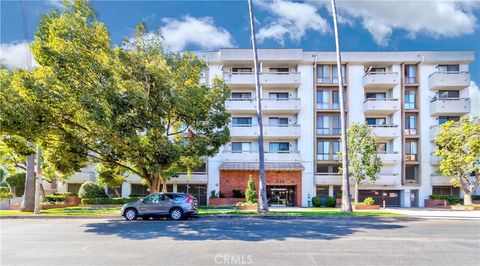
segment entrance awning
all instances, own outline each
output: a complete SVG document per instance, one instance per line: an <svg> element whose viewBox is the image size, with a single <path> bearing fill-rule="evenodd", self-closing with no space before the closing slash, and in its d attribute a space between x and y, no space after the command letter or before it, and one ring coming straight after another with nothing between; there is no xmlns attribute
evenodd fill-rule
<svg viewBox="0 0 480 266"><path fill-rule="evenodd" d="M296 162L265 162L265 170L270 171L300 171L304 170L303 164ZM218 169L223 170L259 170L259 162L223 162Z"/></svg>

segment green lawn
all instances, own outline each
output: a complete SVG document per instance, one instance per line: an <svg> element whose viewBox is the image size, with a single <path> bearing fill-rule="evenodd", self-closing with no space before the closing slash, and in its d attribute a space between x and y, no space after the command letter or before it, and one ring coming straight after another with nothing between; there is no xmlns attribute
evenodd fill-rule
<svg viewBox="0 0 480 266"><path fill-rule="evenodd" d="M358 211L351 213L346 213L340 212L338 208L310 208L306 209L301 209L297 211L287 210L274 210L269 212L268 215L289 216L402 216L404 215L381 211ZM40 211L42 215L67 216L94 216L115 215L119 215L120 207L104 208L71 207L67 208L59 208ZM212 215L263 215L261 214L256 214L256 211L242 210L236 210L232 207L201 207L199 210L199 216ZM15 215L32 215L32 212L21 212L13 210L0 210L0 216Z"/></svg>

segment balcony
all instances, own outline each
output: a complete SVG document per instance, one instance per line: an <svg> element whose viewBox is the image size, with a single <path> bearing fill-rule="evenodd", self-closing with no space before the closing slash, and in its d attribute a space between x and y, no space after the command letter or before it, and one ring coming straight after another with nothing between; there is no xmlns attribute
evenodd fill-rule
<svg viewBox="0 0 480 266"><path fill-rule="evenodd" d="M400 156L398 152L382 152L378 154L383 164L384 165L395 164L400 163Z"/></svg>
<svg viewBox="0 0 480 266"><path fill-rule="evenodd" d="M432 174L430 178L431 185L452 185L450 181L451 177L446 176L442 176L438 174Z"/></svg>
<svg viewBox="0 0 480 266"><path fill-rule="evenodd" d="M318 112L323 111L338 111L340 110L340 106L338 102L326 103L328 102L317 102L316 104L316 108Z"/></svg>
<svg viewBox="0 0 480 266"><path fill-rule="evenodd" d="M398 125L370 125L373 134L377 136L378 138L383 139L392 139L400 136L400 132L398 128Z"/></svg>
<svg viewBox="0 0 480 266"><path fill-rule="evenodd" d="M283 139L287 138L291 138L295 139L300 137L301 133L300 129L300 125L296 124L290 124L286 125L264 125L263 131L264 133L264 137L269 138L281 138Z"/></svg>
<svg viewBox="0 0 480 266"><path fill-rule="evenodd" d="M206 184L208 180L207 174L205 173L191 173L190 178L187 182L187 175L185 174L181 174L176 178L172 178L168 180L168 183L171 184L183 184L187 183L192 184Z"/></svg>
<svg viewBox="0 0 480 266"><path fill-rule="evenodd" d="M337 163L340 159L340 158L339 154L317 154L317 161L326 162L332 162Z"/></svg>
<svg viewBox="0 0 480 266"><path fill-rule="evenodd" d="M261 72L259 74L260 80L260 84L265 88L271 87L280 88L295 88L299 86L301 82L300 72ZM249 85L254 87L255 83L255 76L254 72L224 72L223 76L225 83L231 87L244 87Z"/></svg>
<svg viewBox="0 0 480 266"><path fill-rule="evenodd" d="M379 98L369 98L364 101L364 112L367 114L387 114L389 115L394 113L400 109L400 104L398 99L392 98L387 98L383 99Z"/></svg>
<svg viewBox="0 0 480 266"><path fill-rule="evenodd" d="M405 154L404 157L404 161L408 163L408 162L412 162L414 163L418 162L418 154Z"/></svg>
<svg viewBox="0 0 480 266"><path fill-rule="evenodd" d="M226 102L226 108L229 112L234 113L256 112L256 100L252 98L253 99L246 99L228 98Z"/></svg>
<svg viewBox="0 0 480 266"><path fill-rule="evenodd" d="M453 89L464 88L469 86L471 82L470 76L468 72L453 71L451 72L436 72L432 73L429 77L429 84L431 90L444 90Z"/></svg>
<svg viewBox="0 0 480 266"><path fill-rule="evenodd" d="M223 150L223 162L259 162L259 155L258 151L249 151L237 152L229 150ZM288 151L284 152L265 152L264 154L265 158L265 162L300 162L301 160L299 151Z"/></svg>
<svg viewBox="0 0 480 266"><path fill-rule="evenodd" d="M363 183L361 184L366 185L376 185L391 186L400 185L401 183L401 176L395 173L380 173L375 181L367 180Z"/></svg>
<svg viewBox="0 0 480 266"><path fill-rule="evenodd" d="M230 136L232 137L236 137L247 138L256 139L258 136L258 131L259 133L258 126L256 125L232 125L229 127L230 131Z"/></svg>
<svg viewBox="0 0 480 266"><path fill-rule="evenodd" d="M366 74L365 74L363 82L364 84L364 88L368 90L386 90L391 89L397 85L398 83L399 85L400 78L398 72L370 72Z"/></svg>
<svg viewBox="0 0 480 266"><path fill-rule="evenodd" d="M342 175L341 175L337 173L316 173L315 176L315 184L318 185L326 184L331 185L341 185L342 183Z"/></svg>
<svg viewBox="0 0 480 266"><path fill-rule="evenodd" d="M430 114L435 116L442 115L460 115L470 113L471 109L471 103L470 98L434 98L430 104Z"/></svg>
<svg viewBox="0 0 480 266"><path fill-rule="evenodd" d="M262 100L262 109L263 113L268 114L290 113L298 113L300 110L301 106L301 102L299 98L278 99L274 99L266 98Z"/></svg>

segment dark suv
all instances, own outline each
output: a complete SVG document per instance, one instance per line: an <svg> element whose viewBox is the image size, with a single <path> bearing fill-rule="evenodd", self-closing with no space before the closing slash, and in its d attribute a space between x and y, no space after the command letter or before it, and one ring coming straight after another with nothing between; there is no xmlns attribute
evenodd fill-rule
<svg viewBox="0 0 480 266"><path fill-rule="evenodd" d="M146 219L157 216L168 216L173 220L180 220L193 215L197 215L198 202L196 198L188 194L182 193L157 193L148 196L138 201L125 204L121 210L121 215L125 217L128 220L135 220L139 217Z"/></svg>

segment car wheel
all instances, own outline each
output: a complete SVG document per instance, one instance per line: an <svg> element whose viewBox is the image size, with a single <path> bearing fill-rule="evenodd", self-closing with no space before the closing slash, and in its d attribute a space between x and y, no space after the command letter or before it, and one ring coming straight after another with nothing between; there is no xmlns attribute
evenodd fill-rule
<svg viewBox="0 0 480 266"><path fill-rule="evenodd" d="M131 220L136 220L138 216L138 215L137 211L133 208L129 208L125 210L124 215L125 219L130 221Z"/></svg>
<svg viewBox="0 0 480 266"><path fill-rule="evenodd" d="M179 220L183 219L183 211L181 209L177 208L173 208L172 210L171 208L169 215L172 220Z"/></svg>

